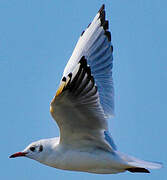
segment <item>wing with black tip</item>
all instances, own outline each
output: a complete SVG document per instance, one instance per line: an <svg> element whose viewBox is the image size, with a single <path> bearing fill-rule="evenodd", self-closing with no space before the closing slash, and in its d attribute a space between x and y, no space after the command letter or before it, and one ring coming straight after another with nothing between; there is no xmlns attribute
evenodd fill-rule
<svg viewBox="0 0 167 180"><path fill-rule="evenodd" d="M113 96L112 64L112 55L111 36L108 30L108 21L105 20L105 15L104 4L92 22L82 34L69 61L66 66L59 87L55 96L51 103L50 110L53 117L56 121L60 129L60 142L77 146L85 148L86 147L95 147L109 151L115 150L116 147L111 137L107 134L108 127L106 117L112 116L114 107Z"/></svg>
<svg viewBox="0 0 167 180"><path fill-rule="evenodd" d="M54 98L51 103L50 111L53 117L56 121L60 129L60 142L75 145L81 148L87 147L100 148L108 151L112 151L112 146L106 138L105 132L106 132L108 128L104 113L99 101L99 97L98 88L96 87L94 79L91 73L90 67L87 65L87 61L84 56L83 56L78 63L71 73L70 73L65 77L63 77L61 81L60 86ZM115 147L113 144L113 150Z"/></svg>
<svg viewBox="0 0 167 180"><path fill-rule="evenodd" d="M83 31L73 52L73 53L66 66L64 71L63 76L64 77L68 76L69 73L71 73L78 63L82 57L83 56L85 56L87 63L90 67L92 75L94 78L96 85L98 88L100 103L104 111L106 117L111 117L114 113L114 95L113 80L112 75L113 57L112 55L113 51L113 47L111 44L111 35L109 31L108 30L108 22L105 18L105 9L104 4L100 9L92 22L93 23L90 23L85 31Z"/></svg>

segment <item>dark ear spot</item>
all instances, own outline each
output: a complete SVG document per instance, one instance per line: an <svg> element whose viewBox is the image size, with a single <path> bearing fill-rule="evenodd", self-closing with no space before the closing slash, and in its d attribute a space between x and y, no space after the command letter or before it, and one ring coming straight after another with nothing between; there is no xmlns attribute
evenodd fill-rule
<svg viewBox="0 0 167 180"><path fill-rule="evenodd" d="M40 145L39 150L39 152L42 152L43 151L43 147L44 146Z"/></svg>

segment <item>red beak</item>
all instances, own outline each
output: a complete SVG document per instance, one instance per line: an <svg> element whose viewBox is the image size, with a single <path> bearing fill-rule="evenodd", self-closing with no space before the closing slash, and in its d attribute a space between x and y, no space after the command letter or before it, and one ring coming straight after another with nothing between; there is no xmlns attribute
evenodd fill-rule
<svg viewBox="0 0 167 180"><path fill-rule="evenodd" d="M18 152L14 154L9 157L10 158L21 157L26 155L28 153L26 152Z"/></svg>

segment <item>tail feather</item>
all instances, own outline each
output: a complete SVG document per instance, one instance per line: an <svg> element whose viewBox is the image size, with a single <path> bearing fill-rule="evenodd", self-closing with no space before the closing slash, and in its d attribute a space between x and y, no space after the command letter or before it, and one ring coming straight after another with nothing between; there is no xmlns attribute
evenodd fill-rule
<svg viewBox="0 0 167 180"><path fill-rule="evenodd" d="M158 169L162 168L162 163L150 162L138 159L134 157L127 155L124 154L117 151L117 152L121 158L125 163L128 167L125 169L127 170L134 173L137 172L149 173L148 169Z"/></svg>
<svg viewBox="0 0 167 180"><path fill-rule="evenodd" d="M133 173L150 173L150 171L144 168L140 168L137 167L133 168L127 168L126 170Z"/></svg>
<svg viewBox="0 0 167 180"><path fill-rule="evenodd" d="M151 169L158 169L162 168L162 164L160 163L151 162L140 160L135 158L134 161L135 162L128 162L128 164L134 167L144 168L148 169L146 168Z"/></svg>

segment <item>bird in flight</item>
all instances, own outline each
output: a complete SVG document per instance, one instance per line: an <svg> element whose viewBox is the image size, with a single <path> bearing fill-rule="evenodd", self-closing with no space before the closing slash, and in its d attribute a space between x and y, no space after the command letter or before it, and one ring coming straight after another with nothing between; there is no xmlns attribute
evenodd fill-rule
<svg viewBox="0 0 167 180"><path fill-rule="evenodd" d="M133 173L138 172L145 173L149 173L149 169L157 169L162 167L161 163L156 163L144 161L122 153L118 150L108 130L107 118L108 120L114 113L114 93L112 73L113 61L113 47L111 43L111 35L108 29L108 22L105 17L105 7L103 4L102 6L93 20L82 33L72 54L66 66L57 92L50 105L50 111L60 130L60 137L39 140L28 145L25 149L10 156L10 158L20 157L24 156L35 160L46 165L56 168L65 170L78 171L101 174L110 174L128 171Z"/></svg>

